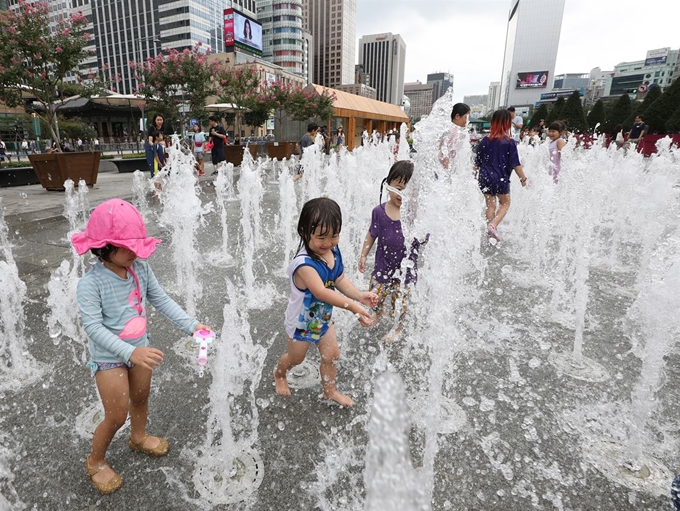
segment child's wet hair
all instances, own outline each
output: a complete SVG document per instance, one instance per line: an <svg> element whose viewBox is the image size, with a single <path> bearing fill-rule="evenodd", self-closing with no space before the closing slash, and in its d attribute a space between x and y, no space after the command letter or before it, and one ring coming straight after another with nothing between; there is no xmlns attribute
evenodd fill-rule
<svg viewBox="0 0 680 511"><path fill-rule="evenodd" d="M340 234L342 226L342 215L340 207L334 200L324 197L312 199L305 203L300 214L297 231L301 238L300 249L304 244L307 254L313 259L319 260L319 256L312 252L309 247L309 243L312 235L317 228L321 228L317 235L325 235L329 233L336 234Z"/></svg>
<svg viewBox="0 0 680 511"><path fill-rule="evenodd" d="M554 130L559 132L563 131L564 127L562 123L559 121L555 121L550 124L548 129L550 130Z"/></svg>
<svg viewBox="0 0 680 511"><path fill-rule="evenodd" d="M388 176L381 182L380 193L380 201L382 201L383 189L385 184L390 185L394 180L399 181L406 185L412 177L414 169L413 161L407 160L402 160L393 164L388 173Z"/></svg>
<svg viewBox="0 0 680 511"><path fill-rule="evenodd" d="M110 259L117 251L118 247L108 244L103 247L99 248L94 248L90 249L90 252L97 257L104 261L111 262Z"/></svg>

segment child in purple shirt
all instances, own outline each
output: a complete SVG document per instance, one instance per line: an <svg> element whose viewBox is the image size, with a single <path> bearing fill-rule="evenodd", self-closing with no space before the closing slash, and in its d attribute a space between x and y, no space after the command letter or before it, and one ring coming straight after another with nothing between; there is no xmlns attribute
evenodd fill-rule
<svg viewBox="0 0 680 511"><path fill-rule="evenodd" d="M361 273L365 272L367 258L376 240L378 241L374 268L370 282L370 290L378 295L379 301L375 309L374 319L376 323L385 313L385 302L389 296L391 300L390 317L393 317L396 303L402 293L402 277L403 279L403 306L397 327L383 338L384 341L391 342L395 341L401 332L407 309L406 305L410 292L409 286L417 281L417 266L418 252L422 243L414 239L411 245L411 251L408 257L410 263L402 265L403 261L408 255L401 223L401 215L402 195L413 173L413 163L404 159L394 164L381 185L381 200L384 187L388 192L388 201L373 208L371 224L364 243L359 261L358 268ZM401 267L406 266L405 272Z"/></svg>

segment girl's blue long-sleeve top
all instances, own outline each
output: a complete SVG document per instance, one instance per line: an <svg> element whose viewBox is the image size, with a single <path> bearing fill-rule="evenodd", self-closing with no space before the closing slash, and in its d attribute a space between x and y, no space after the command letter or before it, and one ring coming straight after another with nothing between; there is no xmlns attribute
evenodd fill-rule
<svg viewBox="0 0 680 511"><path fill-rule="evenodd" d="M99 261L79 280L77 288L77 300L82 320L88 339L91 361L99 363L110 362L129 362L135 347L147 347L149 343L147 333L137 339L123 340L117 337L128 321L140 313L130 304L128 298L136 287L134 278L128 272L126 280L107 268ZM199 322L190 316L173 300L165 292L159 284L153 272L146 261L137 259L133 264L132 268L139 280L143 306L147 309L147 301L184 332L191 335Z"/></svg>

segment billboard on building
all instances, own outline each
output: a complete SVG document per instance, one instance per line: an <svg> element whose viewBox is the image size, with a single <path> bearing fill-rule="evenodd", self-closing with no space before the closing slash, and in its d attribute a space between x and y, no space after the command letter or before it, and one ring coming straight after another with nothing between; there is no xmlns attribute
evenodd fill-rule
<svg viewBox="0 0 680 511"><path fill-rule="evenodd" d="M262 52L262 26L256 21L233 9L224 9L224 34L225 50L229 50L237 47L255 54L261 56Z"/></svg>
<svg viewBox="0 0 680 511"><path fill-rule="evenodd" d="M662 65L666 63L670 47L665 47L667 48L662 48L653 50L649 50L646 55L645 66Z"/></svg>
<svg viewBox="0 0 680 511"><path fill-rule="evenodd" d="M522 72L517 74L517 79L516 88L543 88L547 87L549 71L541 71L539 72Z"/></svg>

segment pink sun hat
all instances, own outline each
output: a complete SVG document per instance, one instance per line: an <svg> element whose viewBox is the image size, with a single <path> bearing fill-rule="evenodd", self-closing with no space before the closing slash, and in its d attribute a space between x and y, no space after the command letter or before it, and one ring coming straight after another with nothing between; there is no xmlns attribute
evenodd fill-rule
<svg viewBox="0 0 680 511"><path fill-rule="evenodd" d="M92 212L84 232L74 233L71 238L71 242L79 255L83 255L92 248L101 248L109 244L114 246L127 248L140 258L145 259L151 256L160 240L152 237L147 236L147 231L142 217L138 210L131 204L121 199L111 199L97 206Z"/></svg>

